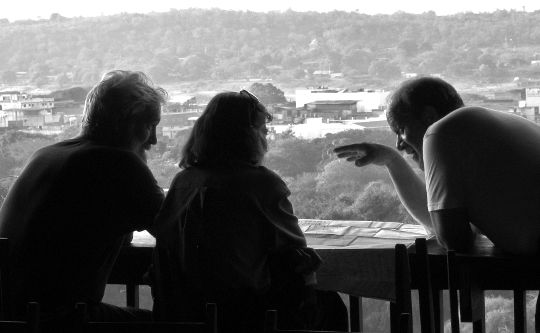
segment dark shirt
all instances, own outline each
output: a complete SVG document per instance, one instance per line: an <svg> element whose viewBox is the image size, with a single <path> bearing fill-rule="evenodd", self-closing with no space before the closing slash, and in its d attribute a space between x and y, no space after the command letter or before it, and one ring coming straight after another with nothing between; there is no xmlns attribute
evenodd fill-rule
<svg viewBox="0 0 540 333"><path fill-rule="evenodd" d="M84 139L76 138L45 147L34 154L20 176L10 190L0 212L0 236L9 238L11 263L10 294L15 304L20 305L32 300L38 301L45 312L63 311L78 301L90 303L100 302L103 296L106 283L123 241L131 231L145 229L150 226L163 200L163 194L145 163L131 151L101 145Z"/></svg>
<svg viewBox="0 0 540 333"><path fill-rule="evenodd" d="M156 236L156 258L157 278L155 292L155 312L160 319L173 319L194 320L202 314L205 302L217 302L219 311L238 317L233 321L240 324L243 319L252 317L251 312L264 307L273 301L298 304L302 302L303 288L306 284L314 283L314 272L320 263L320 259L312 249L306 248L306 241L288 199L289 191L279 176L262 166L239 165L235 168L211 169L189 168L180 172L173 181L153 229ZM277 296L288 300L274 300ZM285 282L278 287L278 281Z"/></svg>

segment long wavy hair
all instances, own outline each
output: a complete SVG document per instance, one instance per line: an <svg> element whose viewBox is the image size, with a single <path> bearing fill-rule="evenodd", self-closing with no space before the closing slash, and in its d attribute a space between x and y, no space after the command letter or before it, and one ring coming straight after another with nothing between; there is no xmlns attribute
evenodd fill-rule
<svg viewBox="0 0 540 333"><path fill-rule="evenodd" d="M256 121L260 111L267 122L271 121L272 117L261 103L247 94L232 92L222 92L213 97L200 117L196 122L182 152L182 158L179 164L181 168L194 167L224 167L231 166L239 162L249 163L255 165L261 162L267 150L266 140L256 129Z"/></svg>

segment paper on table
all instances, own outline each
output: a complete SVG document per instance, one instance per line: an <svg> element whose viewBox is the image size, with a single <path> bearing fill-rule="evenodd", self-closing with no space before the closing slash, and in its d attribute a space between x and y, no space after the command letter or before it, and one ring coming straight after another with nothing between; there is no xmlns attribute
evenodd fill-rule
<svg viewBox="0 0 540 333"><path fill-rule="evenodd" d="M326 226L330 225L335 226L349 226L361 228L367 228L372 227L373 221L367 221L345 220L327 220L305 219L299 219L299 224L301 227L306 226Z"/></svg>
<svg viewBox="0 0 540 333"><path fill-rule="evenodd" d="M305 231L304 232L305 235L312 234L320 234L339 235L343 235L347 234L350 227L342 226L328 226L322 227L318 226L317 228L310 227Z"/></svg>
<svg viewBox="0 0 540 333"><path fill-rule="evenodd" d="M412 233L416 234L419 236L425 236L427 235L427 231L425 229L422 225L407 224L403 224L399 229L400 231Z"/></svg>
<svg viewBox="0 0 540 333"><path fill-rule="evenodd" d="M372 237L376 238L380 238L399 239L411 239L413 240L419 236L418 234L394 230L382 229Z"/></svg>
<svg viewBox="0 0 540 333"><path fill-rule="evenodd" d="M401 240L413 240L418 237L426 236L427 234L424 228L419 225L404 224L395 222L360 221L325 220L303 219L299 219L299 225L310 245L335 246L339 247L348 246L366 246L370 247L378 244L383 247L395 242L396 239ZM132 244L136 246L155 246L155 239L146 231L134 232L133 237ZM388 238L388 242L382 240Z"/></svg>

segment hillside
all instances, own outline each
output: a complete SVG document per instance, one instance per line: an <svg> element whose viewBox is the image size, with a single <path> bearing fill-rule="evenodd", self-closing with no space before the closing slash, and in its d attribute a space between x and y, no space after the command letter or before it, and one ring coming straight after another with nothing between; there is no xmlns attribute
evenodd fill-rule
<svg viewBox="0 0 540 333"><path fill-rule="evenodd" d="M336 11L328 13L286 11L265 13L237 11L190 9L148 14L126 14L88 18L66 18L54 13L49 20L8 22L0 19L0 81L6 84L29 83L40 85L54 83L60 86L95 83L103 71L114 68L127 68L148 71L157 83L169 83L200 80L243 80L249 78L263 78L286 83L295 80L316 82L330 72L342 74L346 83L361 83L366 82L384 87L402 78L402 73L441 74L455 81L494 82L507 82L517 76L526 81L540 79L540 66L531 65L531 61L540 59L540 12L499 11L479 14L465 13L448 16L437 16L432 12L421 14L366 15L357 13ZM312 73L317 70L322 71L320 77Z"/></svg>

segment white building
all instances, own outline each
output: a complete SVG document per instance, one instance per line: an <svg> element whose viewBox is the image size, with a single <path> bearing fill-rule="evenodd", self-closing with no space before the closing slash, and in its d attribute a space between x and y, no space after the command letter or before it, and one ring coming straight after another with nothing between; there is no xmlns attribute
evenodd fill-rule
<svg viewBox="0 0 540 333"><path fill-rule="evenodd" d="M517 111L525 118L540 124L540 88L525 88L525 100L520 100Z"/></svg>
<svg viewBox="0 0 540 333"><path fill-rule="evenodd" d="M0 110L33 110L37 111L46 110L52 110L54 107L54 98L34 97L25 93L21 93L12 91L6 92L0 92Z"/></svg>
<svg viewBox="0 0 540 333"><path fill-rule="evenodd" d="M374 110L382 110L386 103L386 99L389 93L390 92L379 90L350 91L347 89L328 89L297 89L295 93L296 107L299 108L304 107L306 104L318 101L348 101L353 100L357 101L357 108L358 112L371 112Z"/></svg>
<svg viewBox="0 0 540 333"><path fill-rule="evenodd" d="M54 98L40 97L34 97L28 94L15 91L5 91L0 93L0 127L41 127L49 123L56 123L63 122L63 114L59 113L53 115L54 102Z"/></svg>
<svg viewBox="0 0 540 333"><path fill-rule="evenodd" d="M279 125L269 126L275 134L279 134L291 130L293 135L296 137L306 139L311 139L325 137L326 134L332 134L348 130L355 130L362 129L365 127L351 123L347 124L330 122L324 122L322 118L307 118L305 124L289 125Z"/></svg>

